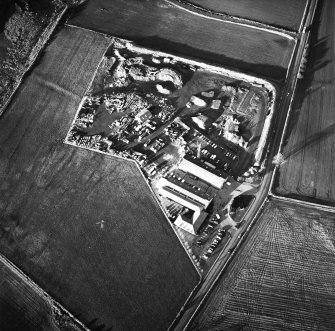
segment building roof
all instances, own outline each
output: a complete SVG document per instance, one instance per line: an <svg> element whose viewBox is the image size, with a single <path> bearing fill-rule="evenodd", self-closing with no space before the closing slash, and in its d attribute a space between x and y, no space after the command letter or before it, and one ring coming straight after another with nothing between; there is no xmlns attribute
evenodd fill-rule
<svg viewBox="0 0 335 331"><path fill-rule="evenodd" d="M197 234L197 233L204 221L208 215L208 213L204 211L200 211L202 212L194 212L192 217L191 218L181 214L176 218L175 225L176 225L193 234Z"/></svg>
<svg viewBox="0 0 335 331"><path fill-rule="evenodd" d="M216 171L207 166L196 159L193 159L187 156L185 156L185 157L181 162L179 165L179 169L183 171L191 174L198 177L204 181L215 187L219 189L221 189L226 180L227 176L226 176L218 171Z"/></svg>
<svg viewBox="0 0 335 331"><path fill-rule="evenodd" d="M209 195L204 192L200 190L195 190L190 187L186 182L184 183L181 182L172 178L162 178L158 181L157 185L160 186L164 186L169 187L190 198L191 199L200 203L203 205L204 209L206 209L210 203L211 203L212 199Z"/></svg>
<svg viewBox="0 0 335 331"><path fill-rule="evenodd" d="M144 122L151 118L152 116L151 112L147 109L143 108L140 112L136 114L135 119L136 119L141 122Z"/></svg>
<svg viewBox="0 0 335 331"><path fill-rule="evenodd" d="M198 211L200 212L204 207L204 205L199 202L196 201L183 194L172 188L167 186L164 186L159 188L159 193L166 197L171 199L176 202L194 211Z"/></svg>
<svg viewBox="0 0 335 331"><path fill-rule="evenodd" d="M180 204L189 209L193 212L191 216L179 214L174 224L195 235L206 218L208 213L203 210L208 207L212 199L208 200L195 195L194 193L187 191L164 178L161 178L157 184L160 194Z"/></svg>
<svg viewBox="0 0 335 331"><path fill-rule="evenodd" d="M197 116L193 116L192 118L193 122L195 122L201 129L205 129L206 127L207 122L208 124L208 117L202 114L201 114Z"/></svg>

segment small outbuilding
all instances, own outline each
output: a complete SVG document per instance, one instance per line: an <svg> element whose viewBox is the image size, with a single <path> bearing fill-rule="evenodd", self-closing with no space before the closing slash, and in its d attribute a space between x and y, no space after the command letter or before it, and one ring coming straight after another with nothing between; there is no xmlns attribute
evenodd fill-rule
<svg viewBox="0 0 335 331"><path fill-rule="evenodd" d="M135 118L138 122L143 123L150 119L152 117L152 113L147 109L142 109L135 117Z"/></svg>

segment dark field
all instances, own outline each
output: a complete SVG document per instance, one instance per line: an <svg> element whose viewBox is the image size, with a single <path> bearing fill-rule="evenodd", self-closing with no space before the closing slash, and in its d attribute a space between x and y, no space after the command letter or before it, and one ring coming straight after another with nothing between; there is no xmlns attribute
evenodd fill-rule
<svg viewBox="0 0 335 331"><path fill-rule="evenodd" d="M305 7L309 0L237 0L188 0L190 1L185 1L213 11L247 19L293 30L298 31L303 18Z"/></svg>
<svg viewBox="0 0 335 331"><path fill-rule="evenodd" d="M335 117L335 65L334 61L335 55L335 22L334 18L335 12L335 1L324 1L317 14L321 22L316 22L312 35L311 47L305 76L298 87L290 119L284 147L284 154L287 160L280 168L276 191L278 194L334 204L335 200Z"/></svg>
<svg viewBox="0 0 335 331"><path fill-rule="evenodd" d="M179 8L162 0L155 1L117 0L112 1L104 0L89 1L86 6L76 13L70 21L71 24L103 32L115 36L131 40L142 46L155 49L182 56L189 57L232 68L259 76L280 80L284 78L291 56L294 45L294 41L275 34L263 31L200 16Z"/></svg>
<svg viewBox="0 0 335 331"><path fill-rule="evenodd" d="M328 331L335 329L335 317L334 313L335 299L335 276L334 272L335 264L335 214L321 212L293 205L274 201L267 205L262 216L257 221L240 250L224 274L220 279L187 330L210 331L255 330L259 331L308 330Z"/></svg>
<svg viewBox="0 0 335 331"><path fill-rule="evenodd" d="M79 331L84 329L62 311L54 305L53 301L42 292L37 289L29 283L26 278L21 275L6 263L7 262L0 256L0 330L3 331L67 331Z"/></svg>
<svg viewBox="0 0 335 331"><path fill-rule="evenodd" d="M12 261L66 308L91 328L99 326L121 330L164 330L168 327L199 280L199 276L153 197L135 164L87 150L80 149L62 143L69 129L80 102L88 87L100 60L110 44L110 40L96 33L73 28L64 28L47 48L41 61L21 86L10 106L0 120L0 251Z"/></svg>

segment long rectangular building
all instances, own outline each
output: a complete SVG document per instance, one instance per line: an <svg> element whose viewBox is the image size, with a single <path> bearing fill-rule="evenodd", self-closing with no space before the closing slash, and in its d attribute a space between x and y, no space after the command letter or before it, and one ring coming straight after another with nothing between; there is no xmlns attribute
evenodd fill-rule
<svg viewBox="0 0 335 331"><path fill-rule="evenodd" d="M157 185L160 187L168 187L173 190L181 194L191 200L200 203L205 209L208 207L212 200L212 198L207 197L202 193L192 192L181 185L178 185L178 183L175 183L170 180L165 178L161 178L158 182Z"/></svg>
<svg viewBox="0 0 335 331"><path fill-rule="evenodd" d="M198 231L208 214L208 213L203 210L203 205L197 201L193 200L170 187L163 186L159 188L159 193L165 197L170 199L180 204L188 209L193 212L191 217L187 217L180 214L175 221L175 225L185 230L194 235L197 234Z"/></svg>
<svg viewBox="0 0 335 331"><path fill-rule="evenodd" d="M205 165L202 165L198 160L190 158L191 157L185 157L181 162L179 165L179 169L185 172L193 175L208 183L214 187L220 189L222 188L227 179L225 175L218 172L216 173L211 169Z"/></svg>
<svg viewBox="0 0 335 331"><path fill-rule="evenodd" d="M208 215L208 213L204 211L208 206L211 203L212 199L206 199L192 192L188 191L181 187L171 182L165 178L161 178L157 183L157 186L161 195L176 202L192 211L192 216L180 215L176 218L175 224L181 228L195 235Z"/></svg>
<svg viewBox="0 0 335 331"><path fill-rule="evenodd" d="M182 194L176 190L175 190L170 187L164 186L159 189L159 193L168 198L176 202L185 207L194 211L198 211L200 212L204 207L202 204Z"/></svg>

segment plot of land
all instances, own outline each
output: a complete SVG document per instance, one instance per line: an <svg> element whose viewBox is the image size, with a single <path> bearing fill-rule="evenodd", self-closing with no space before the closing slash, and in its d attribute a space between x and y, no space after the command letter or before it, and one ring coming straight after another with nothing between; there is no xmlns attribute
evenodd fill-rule
<svg viewBox="0 0 335 331"><path fill-rule="evenodd" d="M185 1L199 6L206 9L216 12L247 19L293 30L298 30L303 18L305 8L309 0L280 0L282 1L274 0L238 0L240 1L232 0L191 0L189 1Z"/></svg>
<svg viewBox="0 0 335 331"><path fill-rule="evenodd" d="M0 120L0 184L0 251L18 266L73 314L86 324L97 319L96 325L121 330L166 330L200 278L157 204L135 164L94 152L67 145L60 142L65 138L80 102L88 87L100 60L110 44L110 40L96 33L74 28L64 28L46 50L41 62L22 85L11 105Z"/></svg>
<svg viewBox="0 0 335 331"><path fill-rule="evenodd" d="M216 20L195 14L170 4L164 0L154 1L116 0L112 1L104 0L89 1L86 7L76 14L69 23L135 41L143 46L187 57L192 57L233 68L261 76L279 80L285 78L286 71L291 57L294 41L273 33Z"/></svg>
<svg viewBox="0 0 335 331"><path fill-rule="evenodd" d="M335 325L335 317L333 313L335 302L335 275L333 271L335 267L335 229L334 214L320 212L290 204L272 202L266 206L263 214L249 234L240 251L214 288L190 326L187 330L207 331L218 330L222 331L241 330L278 331L287 330L333 330Z"/></svg>
<svg viewBox="0 0 335 331"><path fill-rule="evenodd" d="M83 328L56 306L53 301L33 285L29 284L27 279L10 266L7 263L1 256L0 258L0 322L0 327L1 331L37 331L41 330L50 331L57 331L61 330L74 331L81 331Z"/></svg>
<svg viewBox="0 0 335 331"><path fill-rule="evenodd" d="M298 88L290 120L284 148L284 156L288 159L281 167L278 182L277 193L304 199L310 199L335 204L335 114L334 110L335 106L335 65L334 61L335 53L335 42L334 38L335 26L334 16L335 12L335 1L325 1L319 8L316 19L321 21L315 23L312 33L311 47L305 75Z"/></svg>
<svg viewBox="0 0 335 331"><path fill-rule="evenodd" d="M200 159L210 164L213 169L225 171L224 175L229 174L235 177L241 176L254 162L253 154L257 148L267 114L270 110L270 101L273 96L270 83L233 72L220 67L216 67L140 48L121 39L115 38L113 44L107 52L89 89L82 107L79 111L67 138L68 143L97 150L107 153L137 160L150 179L150 170L156 170L154 176L159 177L175 169L185 154L196 155L198 148L202 146ZM160 159L160 152L166 157ZM204 136L210 136L211 140Z"/></svg>
<svg viewBox="0 0 335 331"><path fill-rule="evenodd" d="M213 66L168 54L141 48L124 40L114 37L112 45L105 54L66 139L69 144L87 148L111 155L136 160L169 218L177 227L185 229L186 225L180 222L182 217L192 224L187 230L192 236L186 236L179 232L181 239L191 245L194 260L200 257L204 260L197 264L200 270L206 271L219 251L216 247L222 242L221 249L231 239L229 235L223 240L225 232L219 233L213 228L224 222L219 214L231 199L239 184L235 181L258 184L263 171L259 165L261 159L256 159L255 153L262 154L259 137L269 128L263 125L270 115L275 90L268 82L219 67ZM192 176L187 173L191 164L201 170ZM202 236L201 242L194 246L198 234ZM213 242L204 250L207 241ZM249 191L254 186L246 185ZM213 238L208 235L213 229ZM170 190L176 194L169 195Z"/></svg>
<svg viewBox="0 0 335 331"><path fill-rule="evenodd" d="M39 3L38 6L34 1L29 3L15 2L7 1L0 4L0 102L0 114L2 113L19 85L24 75L28 71L50 37L58 22L68 7L61 1L49 1L43 4Z"/></svg>

